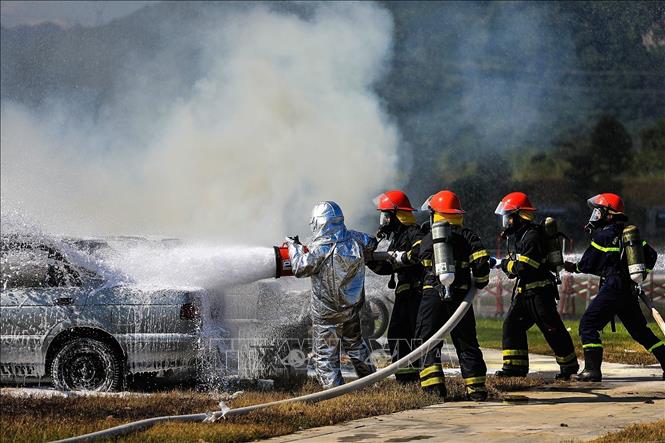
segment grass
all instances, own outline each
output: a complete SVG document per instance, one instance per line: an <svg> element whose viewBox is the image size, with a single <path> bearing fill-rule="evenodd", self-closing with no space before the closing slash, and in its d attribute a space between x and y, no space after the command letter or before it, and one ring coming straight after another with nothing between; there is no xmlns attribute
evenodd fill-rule
<svg viewBox="0 0 665 443"><path fill-rule="evenodd" d="M333 424L356 419L423 407L441 402L438 397L426 394L416 385L401 385L392 380L385 380L361 391L315 404L298 403L280 406L211 424L195 423L163 423L143 432L128 436L121 441L138 442L174 442L189 441L240 442L292 433L302 429ZM218 409L218 402L225 399L224 395L183 391L174 391L147 396L50 398L17 398L0 394L0 426L3 442L47 441L69 437L107 428L138 419L164 415L196 413ZM228 402L230 407L238 407L266 402L313 392L319 389L315 383L309 381L305 386L295 391L247 392ZM521 378L505 380L488 377L488 390L491 398L501 400L505 391L525 390L543 385L543 378ZM450 401L462 400L464 396L463 381L458 377L446 378Z"/></svg>
<svg viewBox="0 0 665 443"><path fill-rule="evenodd" d="M634 442L661 442L665 441L665 419L664 419L648 423L640 423L632 424L619 431L608 433L599 438L589 441L595 443L611 443Z"/></svg>
<svg viewBox="0 0 665 443"><path fill-rule="evenodd" d="M601 333L604 349L604 361L617 363L649 365L658 363L655 357L634 340L630 336L624 326L620 322L616 324L616 333L611 332L609 324ZM503 320L491 318L477 318L477 330L479 343L483 347L501 349L502 328ZM527 333L530 352L540 354L553 355L552 351L538 328L534 326ZM583 353L578 332L579 320L563 320L566 326L570 331L578 357L582 359ZM655 332L658 337L662 337L662 333L655 323L649 323L649 327Z"/></svg>

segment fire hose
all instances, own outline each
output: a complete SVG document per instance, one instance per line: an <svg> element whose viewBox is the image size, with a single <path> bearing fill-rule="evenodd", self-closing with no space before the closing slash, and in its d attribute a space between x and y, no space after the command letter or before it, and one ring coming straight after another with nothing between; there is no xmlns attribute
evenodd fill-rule
<svg viewBox="0 0 665 443"><path fill-rule="evenodd" d="M404 357L384 368L360 379L327 390L292 398L233 409L185 415L164 416L151 418L128 423L104 430L66 439L60 440L54 443L67 442L77 442L90 441L105 438L114 438L134 432L144 430L156 424L169 421L184 422L213 422L221 418L243 415L258 410L278 405L295 402L306 402L313 403L334 398L365 387L392 375L398 370L418 360L441 341L459 322L466 313L472 304L476 289L472 285L460 305L450 318L435 334L416 349Z"/></svg>

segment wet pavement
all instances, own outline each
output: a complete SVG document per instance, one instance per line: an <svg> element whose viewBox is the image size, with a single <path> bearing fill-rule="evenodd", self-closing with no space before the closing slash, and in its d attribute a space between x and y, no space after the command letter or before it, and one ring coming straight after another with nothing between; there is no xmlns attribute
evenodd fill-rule
<svg viewBox="0 0 665 443"><path fill-rule="evenodd" d="M293 434L266 440L271 442L419 442L448 440L458 442L532 442L538 439L539 443L588 440L637 422L650 422L665 418L665 382L661 380L662 372L659 365L644 367L619 364L603 363L604 380L600 383L559 382L529 391L519 391L502 402L455 402L435 405L418 410L412 410L348 422L343 424L306 430ZM530 355L531 372L551 379L558 369L553 357ZM490 374L500 369L502 357L499 350L483 350Z"/></svg>

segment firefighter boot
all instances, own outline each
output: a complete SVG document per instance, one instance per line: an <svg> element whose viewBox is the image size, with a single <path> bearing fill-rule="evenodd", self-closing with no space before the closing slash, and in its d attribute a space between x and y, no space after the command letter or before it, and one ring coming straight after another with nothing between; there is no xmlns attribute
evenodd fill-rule
<svg viewBox="0 0 665 443"><path fill-rule="evenodd" d="M663 375L662 377L664 381L665 379L665 344L662 343L664 342L660 342L660 343L657 347L652 350L653 355L654 355L660 364L662 369L663 369Z"/></svg>
<svg viewBox="0 0 665 443"><path fill-rule="evenodd" d="M560 367L560 373L555 375L555 380L560 380L565 381L570 380L571 376L575 375L579 370L579 364L575 355L573 353L573 356L568 363L559 363Z"/></svg>
<svg viewBox="0 0 665 443"><path fill-rule="evenodd" d="M466 386L466 391L468 399L472 401L484 401L488 398L488 393L484 384L478 384Z"/></svg>
<svg viewBox="0 0 665 443"><path fill-rule="evenodd" d="M602 380L601 367L603 355L603 347L591 347L584 349L584 355L585 367L583 371L576 376L576 381L599 382Z"/></svg>

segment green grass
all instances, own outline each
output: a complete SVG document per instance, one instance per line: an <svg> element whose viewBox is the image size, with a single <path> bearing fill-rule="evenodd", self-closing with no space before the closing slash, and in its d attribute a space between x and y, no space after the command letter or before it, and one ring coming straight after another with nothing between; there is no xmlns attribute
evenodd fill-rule
<svg viewBox="0 0 665 443"><path fill-rule="evenodd" d="M648 365L657 363L656 358L634 340L630 336L624 326L620 322L616 324L617 332L611 332L609 325L601 332L604 348L604 361L618 363ZM501 341L503 320L491 318L477 318L477 329L478 339L482 347L501 349ZM533 326L527 333L530 352L548 355L554 355L537 326ZM581 358L583 354L578 331L579 325L579 320L564 320L564 324L569 328L576 349L577 355ZM659 338L663 336L656 323L649 323L649 326Z"/></svg>
<svg viewBox="0 0 665 443"><path fill-rule="evenodd" d="M294 403L253 412L245 416L231 417L216 423L164 423L145 431L127 436L119 441L140 442L241 442L287 434L303 429L423 407L441 402L438 397L424 393L418 385L401 385L392 380L385 380L368 388L333 399L313 404ZM223 394L198 393L189 391L175 391L142 396L115 397L33 398L18 398L0 394L0 425L2 442L50 441L96 431L132 421L155 416L197 413L216 410ZM228 402L230 407L238 407L267 402L313 392L320 389L316 383L310 381L303 387L293 391L247 392ZM488 377L489 397L500 401L504 396L503 392L529 389L544 385L543 378L519 378L506 380ZM450 401L463 400L464 386L460 377L446 377L446 383Z"/></svg>

